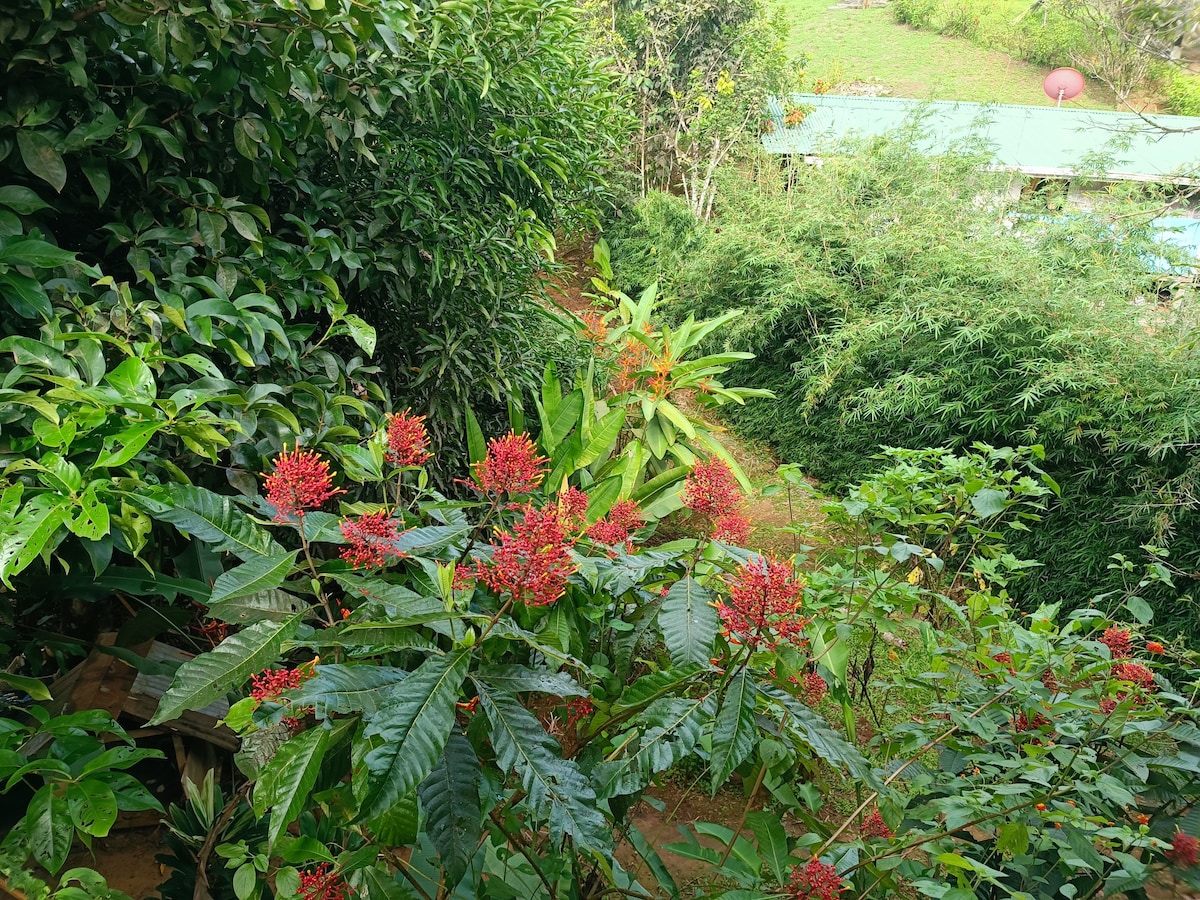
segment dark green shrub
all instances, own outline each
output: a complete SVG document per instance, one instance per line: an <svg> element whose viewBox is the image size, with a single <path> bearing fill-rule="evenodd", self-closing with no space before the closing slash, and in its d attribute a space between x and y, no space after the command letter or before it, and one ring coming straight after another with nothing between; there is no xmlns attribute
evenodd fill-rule
<svg viewBox="0 0 1200 900"><path fill-rule="evenodd" d="M733 414L745 435L774 445L783 457L839 488L873 469L880 444L908 447L1044 444L1047 470L1062 486L1063 496L1037 534L1014 541L1014 553L1046 563L1022 588L1026 602L1086 602L1098 585L1118 586L1108 568L1114 552L1137 558L1144 543L1169 545L1174 563L1186 569L1200 560L1200 550L1191 536L1189 495L1200 364L1169 315L1143 302L1149 284L1143 259L1150 238L1141 218L1119 219L1111 227L1082 216L1047 220L1044 210L1009 227L994 204L978 202L1003 188L1003 179L981 170L971 148L936 159L922 156L907 136L897 134L792 173L791 191L764 175L756 184L727 184L723 219L694 236L669 286L683 309L707 316L740 306L748 311L723 337L727 345L759 354L735 373L739 383L773 390L785 406L754 405ZM1160 622L1196 633L1195 614L1163 592Z"/></svg>

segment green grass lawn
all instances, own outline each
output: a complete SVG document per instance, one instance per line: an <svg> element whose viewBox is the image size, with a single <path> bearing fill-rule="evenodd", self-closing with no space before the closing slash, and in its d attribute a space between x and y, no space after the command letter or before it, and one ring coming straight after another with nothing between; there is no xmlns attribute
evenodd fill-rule
<svg viewBox="0 0 1200 900"><path fill-rule="evenodd" d="M834 82L877 79L891 88L891 96L1053 106L1040 87L1047 71L997 51L984 49L964 40L939 35L896 24L887 9L850 10L829 8L836 0L778 0L790 27L789 52L808 57L809 85L815 77ZM1114 98L1107 89L1090 81L1082 96L1069 104L1092 108L1113 108Z"/></svg>

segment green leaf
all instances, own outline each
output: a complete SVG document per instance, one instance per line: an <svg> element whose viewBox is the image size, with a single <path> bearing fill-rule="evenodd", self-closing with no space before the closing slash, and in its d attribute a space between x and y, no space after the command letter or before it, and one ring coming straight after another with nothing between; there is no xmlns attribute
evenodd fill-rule
<svg viewBox="0 0 1200 900"><path fill-rule="evenodd" d="M17 131L17 143L22 160L30 173L50 184L60 194L66 183L67 171L62 157L57 151L53 142L45 135L39 132L23 128Z"/></svg>
<svg viewBox="0 0 1200 900"><path fill-rule="evenodd" d="M373 355L375 351L377 338L375 328L357 315L349 314L342 319L340 324L345 326L347 334L364 353L369 357Z"/></svg>
<svg viewBox="0 0 1200 900"><path fill-rule="evenodd" d="M1141 624L1148 624L1153 620L1154 612L1152 608L1146 601L1139 597L1133 596L1126 601L1126 606L1130 614Z"/></svg>
<svg viewBox="0 0 1200 900"><path fill-rule="evenodd" d="M0 262L16 265L24 265L39 268L53 268L70 264L76 261L74 254L55 245L41 240L26 238L6 242L0 249Z"/></svg>
<svg viewBox="0 0 1200 900"><path fill-rule="evenodd" d="M38 317L48 321L53 313L51 302L42 284L35 279L27 277L15 271L0 274L0 295L4 296L11 309L21 318L33 318Z"/></svg>
<svg viewBox="0 0 1200 900"><path fill-rule="evenodd" d="M69 786L66 793L67 804L74 824L81 832L97 837L107 836L117 817L118 808L113 789L107 784L95 779L85 779Z"/></svg>
<svg viewBox="0 0 1200 900"><path fill-rule="evenodd" d="M645 787L656 774L672 767L694 751L706 726L712 718L715 704L712 693L695 698L665 697L653 702L635 722L642 731L640 738L630 749L631 755L622 760L624 768L614 778L604 796L612 796L635 793Z"/></svg>
<svg viewBox="0 0 1200 900"><path fill-rule="evenodd" d="M35 497L21 509L18 519L0 534L0 580L11 589L11 577L21 572L36 559L70 514L71 502L69 498L48 494L42 494Z"/></svg>
<svg viewBox="0 0 1200 900"><path fill-rule="evenodd" d="M409 675L404 670L388 666L365 664L320 664L314 667L314 675L289 695L294 706L303 708L312 707L317 718L324 719L336 714L363 713L368 720L383 705L391 701L392 689Z"/></svg>
<svg viewBox="0 0 1200 900"><path fill-rule="evenodd" d="M578 684L575 679L565 672L551 672L547 670L535 670L519 665L498 665L482 669L477 673L477 677L485 681L494 689L510 693L535 692L561 697L587 696L588 692Z"/></svg>
<svg viewBox="0 0 1200 900"><path fill-rule="evenodd" d="M36 701L47 701L52 699L51 694L47 686L39 679L10 673L0 672L0 683L6 684L10 687L25 692Z"/></svg>
<svg viewBox="0 0 1200 900"><path fill-rule="evenodd" d="M1003 824L997 829L997 839L995 848L997 852L1007 857L1022 856L1027 852L1030 842L1028 827L1022 822L1011 821Z"/></svg>
<svg viewBox="0 0 1200 900"><path fill-rule="evenodd" d="M971 495L970 502L973 508L978 515L985 518L1000 514L1006 510L1008 505L1008 495L1006 491L984 488Z"/></svg>
<svg viewBox="0 0 1200 900"><path fill-rule="evenodd" d="M92 482L78 499L78 512L74 519L66 521L67 527L74 534L86 540L97 541L110 533L110 512L106 504L97 497L96 482Z"/></svg>
<svg viewBox="0 0 1200 900"><path fill-rule="evenodd" d="M675 665L684 665L688 663L707 664L710 660L712 647L719 625L719 618L712 594L690 576L685 576L671 586L660 610L658 619L668 651Z"/></svg>
<svg viewBox="0 0 1200 900"><path fill-rule="evenodd" d="M783 883L787 882L789 868L795 863L795 859L789 856L787 835L778 815L760 811L754 811L749 814L746 820L757 841L760 855L767 863L776 881Z"/></svg>
<svg viewBox="0 0 1200 900"><path fill-rule="evenodd" d="M315 784L328 747L331 731L327 728L319 727L306 730L284 742L267 765L259 774L253 793L253 807L257 816L262 817L267 810L271 810L268 829L268 842L272 846L304 809Z"/></svg>
<svg viewBox="0 0 1200 900"><path fill-rule="evenodd" d="M449 737L440 760L418 790L425 817L425 825L429 838L438 852L447 882L446 887L451 890L462 880L476 851L482 831L482 814L480 802L480 763L470 742L463 734L455 731Z"/></svg>
<svg viewBox="0 0 1200 900"><path fill-rule="evenodd" d="M364 736L378 743L363 757L368 770L365 796L359 798L359 819L369 820L380 816L393 804L427 778L441 756L455 719L455 706L461 685L470 666L471 656L469 650L460 650L442 657L429 658L405 679L404 686L368 725Z"/></svg>
<svg viewBox="0 0 1200 900"><path fill-rule="evenodd" d="M820 758L833 765L843 767L854 777L876 790L882 789L882 783L872 766L859 750L831 728L827 721L787 692L769 683L760 683L757 687L758 691L787 710L789 714L788 725L799 732L801 739L811 748L815 757Z"/></svg>
<svg viewBox="0 0 1200 900"><path fill-rule="evenodd" d="M210 606L207 613L208 617L239 626L265 621L283 621L308 607L308 602L296 596L281 590L269 590L235 599L227 600Z"/></svg>
<svg viewBox="0 0 1200 900"><path fill-rule="evenodd" d="M490 689L485 682L476 680L480 698L490 726L490 736L500 769L504 772L515 770L527 795L526 801L538 818L547 819L552 843L558 844L566 834L573 838L578 849L584 852L608 853L611 848L611 835L604 817L597 806L594 789L573 760L562 759L559 743L545 731L537 718L510 695Z"/></svg>
<svg viewBox="0 0 1200 900"><path fill-rule="evenodd" d="M625 422L626 410L623 406L611 410L593 424L587 442L576 461L576 465L580 468L587 467L597 460L616 440Z"/></svg>
<svg viewBox="0 0 1200 900"><path fill-rule="evenodd" d="M141 501L154 518L174 525L180 530L208 543L218 552L231 552L245 561L259 556L279 556L285 551L272 540L269 532L257 525L235 503L232 497L218 495L200 487L173 484L165 487L164 492L167 503Z"/></svg>
<svg viewBox="0 0 1200 900"><path fill-rule="evenodd" d="M94 465L95 468L115 467L124 465L141 451L156 433L167 427L167 422L142 422L125 429L111 438L112 445L117 448L101 455Z"/></svg>
<svg viewBox="0 0 1200 900"><path fill-rule="evenodd" d="M278 659L283 643L293 636L307 610L280 622L258 622L227 638L215 648L183 663L177 671L171 686L163 697L150 725L156 725L176 718L185 711L202 709L225 695L229 690L244 683L253 675L268 667Z"/></svg>
<svg viewBox="0 0 1200 900"><path fill-rule="evenodd" d="M474 464L482 461L486 458L487 445L478 421L469 405L465 410L469 463Z"/></svg>
<svg viewBox="0 0 1200 900"><path fill-rule="evenodd" d="M27 809L25 819L26 831L32 856L49 871L54 874L64 865L70 850L74 832L72 820L66 800L54 793L53 784L44 784L34 795Z"/></svg>
<svg viewBox="0 0 1200 900"><path fill-rule="evenodd" d="M712 790L714 794L726 781L734 769L743 762L754 748L758 735L754 714L757 694L753 683L743 669L731 681L717 713L714 725L710 765Z"/></svg>
<svg viewBox="0 0 1200 900"><path fill-rule="evenodd" d="M250 596L279 587L293 570L298 550L282 556L264 556L256 557L220 575L215 581L210 599L210 604L216 604L226 600Z"/></svg>
<svg viewBox="0 0 1200 900"><path fill-rule="evenodd" d="M233 885L235 896L240 900L248 900L256 893L258 878L256 870L252 863L247 862L239 866L234 874Z"/></svg>
<svg viewBox="0 0 1200 900"><path fill-rule="evenodd" d="M108 170L107 162L101 158L92 158L82 163L81 168L91 187L96 196L99 205L104 206L111 190L111 180Z"/></svg>
<svg viewBox="0 0 1200 900"><path fill-rule="evenodd" d="M548 450L552 450L560 444L572 430L579 426L580 418L584 404L584 396L581 390L575 390L565 397L557 406L553 413L548 413L550 432ZM543 436L543 443L547 441L547 436Z"/></svg>
<svg viewBox="0 0 1200 900"><path fill-rule="evenodd" d="M14 185L8 185L0 188L0 204L7 207L17 213L23 215L28 215L43 209L50 208L49 204L42 200L38 194L30 188Z"/></svg>

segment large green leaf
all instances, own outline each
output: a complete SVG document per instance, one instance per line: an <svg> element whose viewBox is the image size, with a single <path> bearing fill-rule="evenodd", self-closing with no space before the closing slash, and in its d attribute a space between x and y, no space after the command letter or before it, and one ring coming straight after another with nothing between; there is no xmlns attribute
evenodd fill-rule
<svg viewBox="0 0 1200 900"><path fill-rule="evenodd" d="M587 467L600 458L601 454L613 444L618 436L625 422L626 410L623 406L609 411L593 424L587 441L576 461L576 465L581 468Z"/></svg>
<svg viewBox="0 0 1200 900"><path fill-rule="evenodd" d="M115 823L118 811L117 800L112 787L97 778L87 778L69 785L65 795L72 820L76 828L83 833L97 837L106 837Z"/></svg>
<svg viewBox="0 0 1200 900"><path fill-rule="evenodd" d="M734 769L744 761L756 745L758 733L754 715L757 693L754 684L743 668L730 682L715 719L710 764L712 790L714 794L726 781Z"/></svg>
<svg viewBox="0 0 1200 900"><path fill-rule="evenodd" d="M260 773L254 788L253 805L255 813L260 817L269 809L271 813L268 830L268 842L273 845L288 826L303 810L317 779L322 761L328 748L331 731L323 726L306 730L286 741Z"/></svg>
<svg viewBox="0 0 1200 900"><path fill-rule="evenodd" d="M73 837L73 824L66 800L55 793L52 784L45 784L35 793L28 806L25 817L26 833L31 855L53 874L63 867L69 853Z"/></svg>
<svg viewBox="0 0 1200 900"><path fill-rule="evenodd" d="M293 704L302 708L311 707L319 720L333 715L363 712L368 719L385 703L390 701L392 689L407 677L408 673L395 667L364 664L321 664L314 667L314 675L290 694Z"/></svg>
<svg viewBox="0 0 1200 900"><path fill-rule="evenodd" d="M244 563L220 575L215 581L210 599L210 604L215 604L225 600L251 596L260 592L272 590L280 586L293 569L298 551L278 556L255 556Z"/></svg>
<svg viewBox="0 0 1200 900"><path fill-rule="evenodd" d="M445 656L429 658L405 679L404 686L367 726L364 737L376 744L364 756L368 772L365 795L359 798L359 819L369 820L380 816L393 804L427 778L441 755L454 721L458 692L469 668L471 657L469 650L460 650Z"/></svg>
<svg viewBox="0 0 1200 900"><path fill-rule="evenodd" d="M812 750L815 756L835 766L842 766L855 778L865 783L873 789L880 789L882 784L875 770L859 750L832 728L826 720L787 692L773 685L763 683L758 685L758 691L780 705L789 713L788 726L799 732L801 738Z"/></svg>
<svg viewBox="0 0 1200 900"><path fill-rule="evenodd" d="M713 595L690 576L685 576L671 586L660 610L658 619L668 651L675 665L684 665L688 663L706 664L710 660L712 647L719 625L719 619Z"/></svg>
<svg viewBox="0 0 1200 900"><path fill-rule="evenodd" d="M453 889L462 879L478 847L482 828L479 790L480 780L480 763L470 742L462 733L454 732L449 737L441 758L429 776L418 789L429 837L440 856L449 889Z"/></svg>
<svg viewBox="0 0 1200 900"><path fill-rule="evenodd" d="M747 817L747 824L757 840L760 855L766 862L777 882L784 883L787 879L789 870L796 860L789 856L787 835L778 815L762 811L753 811Z"/></svg>
<svg viewBox="0 0 1200 900"><path fill-rule="evenodd" d="M289 618L304 609L308 609L308 601L284 591L276 589L224 601L210 606L207 613L210 618L240 626L262 621L282 621Z"/></svg>
<svg viewBox="0 0 1200 900"><path fill-rule="evenodd" d="M149 724L154 725L176 718L185 711L202 709L222 697L231 689L242 684L253 675L268 667L278 659L283 643L293 636L305 613L301 612L280 622L270 621L258 622L227 638L215 648L183 663L178 670L171 686L160 702L158 710Z"/></svg>
<svg viewBox="0 0 1200 900"><path fill-rule="evenodd" d="M0 580L11 589L11 577L21 572L36 559L67 518L71 511L71 502L69 498L51 494L40 494L22 508L18 517L0 535Z"/></svg>
<svg viewBox="0 0 1200 900"><path fill-rule="evenodd" d="M671 768L694 750L705 726L712 719L715 703L711 693L698 698L663 698L652 703L635 722L643 731L633 758L630 773L634 780L621 792L630 793L645 786L653 775Z"/></svg>
<svg viewBox="0 0 1200 900"><path fill-rule="evenodd" d="M611 851L611 833L598 807L594 790L573 760L563 760L558 742L546 732L536 717L512 696L492 689L483 681L475 680L490 727L490 736L499 766L504 773L515 769L527 794L527 802L537 816L548 820L552 843L556 844L569 834L579 850L606 853Z"/></svg>
<svg viewBox="0 0 1200 900"><path fill-rule="evenodd" d="M187 485L172 484L164 488L161 503L157 500L143 501L143 505L154 518L174 525L180 530L210 544L217 552L230 552L245 561L261 556L280 556L285 552L273 540L269 532L252 521L247 513L240 509L231 497L218 495L205 489Z"/></svg>
<svg viewBox="0 0 1200 900"><path fill-rule="evenodd" d="M551 672L547 670L536 670L520 665L498 665L479 670L477 677L486 681L491 688L509 693L534 692L563 697L586 696L588 692L573 678L565 672Z"/></svg>

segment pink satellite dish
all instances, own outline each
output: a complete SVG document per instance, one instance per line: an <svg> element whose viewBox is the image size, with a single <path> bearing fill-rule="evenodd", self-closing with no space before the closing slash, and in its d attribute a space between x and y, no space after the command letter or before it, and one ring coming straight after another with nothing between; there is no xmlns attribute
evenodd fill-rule
<svg viewBox="0 0 1200 900"><path fill-rule="evenodd" d="M1077 70L1067 67L1054 69L1045 79L1043 85L1043 90L1048 97L1057 101L1058 106L1065 99L1073 99L1081 93L1085 85L1084 76Z"/></svg>

